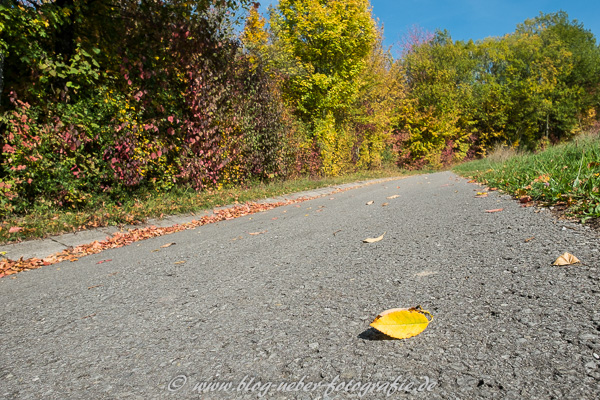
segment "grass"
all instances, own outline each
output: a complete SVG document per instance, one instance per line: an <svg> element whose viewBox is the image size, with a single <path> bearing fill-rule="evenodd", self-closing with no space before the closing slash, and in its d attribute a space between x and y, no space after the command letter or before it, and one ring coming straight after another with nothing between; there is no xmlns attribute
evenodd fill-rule
<svg viewBox="0 0 600 400"><path fill-rule="evenodd" d="M578 218L582 222L600 218L600 135L597 133L578 136L574 141L554 146L537 153L515 153L503 148L492 154L488 158L458 165L453 170L458 174L472 178L492 188L496 188L519 198L527 196L545 206L558 206L565 209L567 216Z"/></svg>
<svg viewBox="0 0 600 400"><path fill-rule="evenodd" d="M193 190L175 189L169 192L149 192L123 200L120 204L107 201L97 201L95 207L72 211L54 208L40 207L31 210L26 216L9 216L0 222L0 243L7 243L29 239L41 238L52 235L105 226L119 226L140 223L149 218L159 218L163 216L196 212L228 204L249 202L291 193L364 180L406 175L409 173L392 166L378 170L357 172L337 177L316 179L304 178L277 182L266 184L260 183L252 184L245 188L230 188L217 191L196 192ZM12 227L21 228L16 232L9 232Z"/></svg>

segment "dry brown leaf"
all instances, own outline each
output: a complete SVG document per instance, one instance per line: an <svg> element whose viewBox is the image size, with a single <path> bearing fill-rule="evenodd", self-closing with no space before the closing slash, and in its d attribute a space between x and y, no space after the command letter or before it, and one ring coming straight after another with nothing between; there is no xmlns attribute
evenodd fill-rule
<svg viewBox="0 0 600 400"><path fill-rule="evenodd" d="M365 204L367 205L371 205L375 202L371 200L372 201L369 201Z"/></svg>
<svg viewBox="0 0 600 400"><path fill-rule="evenodd" d="M532 197L530 196L521 196L519 199L520 202L523 203L527 203L532 201Z"/></svg>
<svg viewBox="0 0 600 400"><path fill-rule="evenodd" d="M560 266L569 265L575 264L580 262L580 260L576 257L573 255L567 252L566 252L559 257L557 259L552 265Z"/></svg>
<svg viewBox="0 0 600 400"><path fill-rule="evenodd" d="M177 262L173 263L175 264L183 264L187 262L185 261L179 261Z"/></svg>
<svg viewBox="0 0 600 400"><path fill-rule="evenodd" d="M112 261L112 259L105 259L107 260L102 260L96 263L97 264L101 264L103 263Z"/></svg>
<svg viewBox="0 0 600 400"><path fill-rule="evenodd" d="M374 243L382 240L383 239L386 232L384 232L381 236L374 238L368 238L363 240L363 243Z"/></svg>
<svg viewBox="0 0 600 400"><path fill-rule="evenodd" d="M14 226L10 228L9 229L9 233L15 233L20 232L23 228L15 226Z"/></svg>
<svg viewBox="0 0 600 400"><path fill-rule="evenodd" d="M173 243L168 243L159 247L163 248L166 248L176 244L177 243L171 242Z"/></svg>
<svg viewBox="0 0 600 400"><path fill-rule="evenodd" d="M535 236L532 236L532 237L525 239L524 243L525 241L525 243L529 242L535 238Z"/></svg>
<svg viewBox="0 0 600 400"><path fill-rule="evenodd" d="M386 202L384 203L380 206L384 207L390 204Z"/></svg>
<svg viewBox="0 0 600 400"><path fill-rule="evenodd" d="M486 213L494 213L503 211L503 208L501 208L497 209L485 210Z"/></svg>
<svg viewBox="0 0 600 400"><path fill-rule="evenodd" d="M268 230L263 230L265 231L255 232L250 232L249 235L260 235L268 232Z"/></svg>
<svg viewBox="0 0 600 400"><path fill-rule="evenodd" d="M394 199L400 197L400 195L391 195L393 196L388 196L387 199Z"/></svg>
<svg viewBox="0 0 600 400"><path fill-rule="evenodd" d="M406 309L398 308L387 310L379 314L370 325L379 331L391 337L399 339L406 339L420 334L428 325L434 319L430 311L422 310L419 305L415 308Z"/></svg>

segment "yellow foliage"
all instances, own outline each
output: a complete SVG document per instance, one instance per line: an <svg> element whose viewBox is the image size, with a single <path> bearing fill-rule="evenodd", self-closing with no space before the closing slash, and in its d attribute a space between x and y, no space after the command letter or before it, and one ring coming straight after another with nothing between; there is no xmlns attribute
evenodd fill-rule
<svg viewBox="0 0 600 400"><path fill-rule="evenodd" d="M322 171L325 175L332 176L336 176L348 169L351 161L351 150L354 144L352 136L348 134L347 130L336 126L335 119L332 113L328 113L325 118L316 122L315 127L315 136L321 152L322 167Z"/></svg>

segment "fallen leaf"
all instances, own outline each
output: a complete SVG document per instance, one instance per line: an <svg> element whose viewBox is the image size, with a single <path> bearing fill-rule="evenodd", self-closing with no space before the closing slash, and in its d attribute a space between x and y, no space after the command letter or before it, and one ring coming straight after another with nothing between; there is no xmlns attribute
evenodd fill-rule
<svg viewBox="0 0 600 400"><path fill-rule="evenodd" d="M112 261L112 259L105 259L107 260L102 260L96 263L97 264L101 264L107 262Z"/></svg>
<svg viewBox="0 0 600 400"><path fill-rule="evenodd" d="M416 308L402 309L400 308L390 309L380 313L370 325L379 331L391 337L399 339L404 339L416 336L425 330L428 325L433 319L432 315L429 311L423 310L418 305Z"/></svg>
<svg viewBox="0 0 600 400"><path fill-rule="evenodd" d="M175 264L183 264L187 262L185 261L179 261L177 262L173 263Z"/></svg>
<svg viewBox="0 0 600 400"><path fill-rule="evenodd" d="M560 256L552 265L560 266L569 265L575 264L580 262L580 260L576 257L573 255L567 252L566 252Z"/></svg>
<svg viewBox="0 0 600 400"><path fill-rule="evenodd" d="M400 197L400 195L391 195L393 196L388 196L387 199L394 199Z"/></svg>
<svg viewBox="0 0 600 400"><path fill-rule="evenodd" d="M390 204L386 202L381 205L383 207L388 205Z"/></svg>
<svg viewBox="0 0 600 400"><path fill-rule="evenodd" d="M9 229L9 233L15 233L19 232L24 228L14 226Z"/></svg>
<svg viewBox="0 0 600 400"><path fill-rule="evenodd" d="M376 238L368 238L363 240L363 243L374 243L382 240L386 233L385 231L382 235Z"/></svg>
<svg viewBox="0 0 600 400"><path fill-rule="evenodd" d="M268 230L263 230L265 231L257 232L250 232L249 235L260 235L268 232Z"/></svg>
<svg viewBox="0 0 600 400"><path fill-rule="evenodd" d="M277 217L273 217L272 220L276 220L279 218Z"/></svg>
<svg viewBox="0 0 600 400"><path fill-rule="evenodd" d="M486 192L477 192L476 196L474 197L479 198L483 198L488 197L488 193Z"/></svg>
<svg viewBox="0 0 600 400"><path fill-rule="evenodd" d="M499 212L503 211L503 208L501 208L497 209L485 210L486 213L492 213Z"/></svg>
<svg viewBox="0 0 600 400"><path fill-rule="evenodd" d="M333 235L335 236L337 233L342 231L343 230L338 230L334 232Z"/></svg>
<svg viewBox="0 0 600 400"><path fill-rule="evenodd" d="M163 248L166 248L176 244L177 243L171 242L173 243L168 243L159 247Z"/></svg>
<svg viewBox="0 0 600 400"><path fill-rule="evenodd" d="M524 240L525 243L529 242L535 238L535 236L533 236Z"/></svg>
<svg viewBox="0 0 600 400"><path fill-rule="evenodd" d="M103 286L100 284L99 285L91 286L87 288L88 290L91 289Z"/></svg>
<svg viewBox="0 0 600 400"><path fill-rule="evenodd" d="M366 205L371 205L375 202L371 200L372 201L367 202Z"/></svg>
<svg viewBox="0 0 600 400"><path fill-rule="evenodd" d="M519 199L520 202L523 203L527 203L531 201L532 199L532 197L530 196L521 196Z"/></svg>

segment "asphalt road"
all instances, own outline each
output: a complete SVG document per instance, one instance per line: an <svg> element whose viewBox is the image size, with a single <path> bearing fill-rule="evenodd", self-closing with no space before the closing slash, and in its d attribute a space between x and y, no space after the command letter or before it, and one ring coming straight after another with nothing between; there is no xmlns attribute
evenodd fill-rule
<svg viewBox="0 0 600 400"><path fill-rule="evenodd" d="M278 399L415 398L452 399L600 399L600 240L597 233L582 226L555 220L549 212L526 208L495 191L486 198L473 197L483 189L446 171L377 184L233 220L136 243L125 247L0 279L0 399ZM421 335L405 340L386 340L368 325L384 309L420 305L436 318ZM561 267L550 265L563 251L576 255L583 264ZM361 240L387 232L382 241L368 245ZM492 214L484 211L499 208L504 210Z"/></svg>

